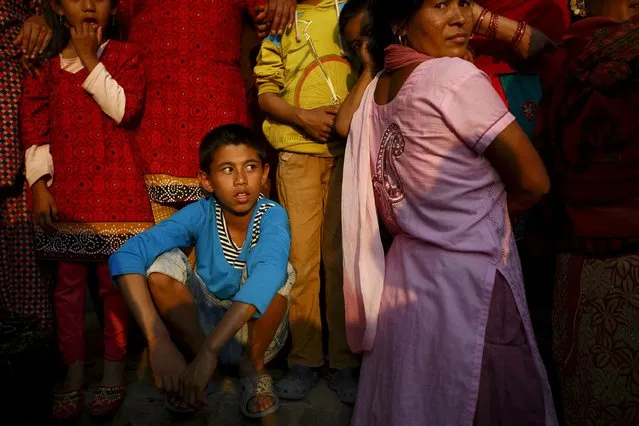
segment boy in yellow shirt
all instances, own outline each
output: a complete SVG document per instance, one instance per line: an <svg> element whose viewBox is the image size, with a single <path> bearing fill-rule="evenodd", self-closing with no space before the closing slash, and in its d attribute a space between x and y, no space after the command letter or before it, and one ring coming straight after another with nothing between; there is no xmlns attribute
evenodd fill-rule
<svg viewBox="0 0 639 426"><path fill-rule="evenodd" d="M325 271L326 316L328 327L328 360L333 372L329 378L331 387L344 403L354 403L357 385L356 372L359 362L351 352L346 341L342 273L341 210L341 188L345 139L338 136L333 130L335 115L356 79L349 62L343 55L343 47L338 28L338 17L345 2L334 0L306 0L298 3L294 28L282 35L271 36L263 41L255 70L259 104L268 117L264 124L264 135L279 152L277 187L280 201L288 212L292 236L290 261L296 271L297 280L292 290L289 318L292 346L288 361L290 371L278 384L279 397L290 399L303 399L316 382L316 369L324 364L320 307L320 261Z"/></svg>

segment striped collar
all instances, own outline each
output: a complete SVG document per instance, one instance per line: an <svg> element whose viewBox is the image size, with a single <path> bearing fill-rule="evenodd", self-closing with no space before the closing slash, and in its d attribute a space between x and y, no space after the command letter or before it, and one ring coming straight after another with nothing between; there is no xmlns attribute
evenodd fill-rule
<svg viewBox="0 0 639 426"><path fill-rule="evenodd" d="M216 225L223 253L226 260L230 265L237 269L243 269L246 264L246 254L242 256L243 248L247 244L246 240L240 248L233 241L223 214L221 204L214 198L215 205ZM247 234L250 233L250 240L248 250L249 251L258 243L260 234L262 217L267 210L275 205L267 200L264 196L260 194L249 227Z"/></svg>

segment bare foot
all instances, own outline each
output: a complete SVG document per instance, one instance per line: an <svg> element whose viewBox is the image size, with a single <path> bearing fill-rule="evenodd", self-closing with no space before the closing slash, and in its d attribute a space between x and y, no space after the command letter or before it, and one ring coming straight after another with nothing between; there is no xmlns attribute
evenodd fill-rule
<svg viewBox="0 0 639 426"><path fill-rule="evenodd" d="M258 395L255 397L250 399L247 405L248 411L253 414L265 411L273 406L275 402L273 396L262 395Z"/></svg>
<svg viewBox="0 0 639 426"><path fill-rule="evenodd" d="M250 399L247 405L248 413L256 414L267 410L275 404L275 400L272 396L264 395L257 395ZM240 362L240 376L247 376L258 375L264 372L264 360L252 361L245 359Z"/></svg>
<svg viewBox="0 0 639 426"><path fill-rule="evenodd" d="M101 385L109 387L113 387L121 385L123 383L124 375L124 362L120 362L110 361L104 360L104 371L102 380Z"/></svg>
<svg viewBox="0 0 639 426"><path fill-rule="evenodd" d="M63 390L67 391L81 389L84 383L84 361L77 361L70 365L69 365L63 386Z"/></svg>

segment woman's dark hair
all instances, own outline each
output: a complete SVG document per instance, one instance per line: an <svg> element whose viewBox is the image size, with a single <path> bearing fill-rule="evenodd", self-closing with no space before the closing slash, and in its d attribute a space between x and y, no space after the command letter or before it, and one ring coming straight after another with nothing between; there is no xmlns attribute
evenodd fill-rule
<svg viewBox="0 0 639 426"><path fill-rule="evenodd" d="M377 64L384 64L384 50L387 46L397 43L397 36L393 31L393 25L402 28L419 10L423 4L424 0L369 0L369 12L371 40L371 51L374 59Z"/></svg>
<svg viewBox="0 0 639 426"><path fill-rule="evenodd" d="M348 0L343 7L340 13L339 20L339 32L343 35L346 26L350 20L354 18L363 11L365 11L368 5L368 0ZM362 34L366 34L369 30L368 25L362 25Z"/></svg>
<svg viewBox="0 0 639 426"><path fill-rule="evenodd" d="M219 148L230 145L246 145L258 153L263 165L265 163L266 155L266 150L264 145L255 136L251 130L240 124L227 124L218 127L209 132L202 140L199 149L199 164L202 171L209 173L214 153Z"/></svg>
<svg viewBox="0 0 639 426"><path fill-rule="evenodd" d="M59 16L53 9L49 1L44 1L44 19L52 30L53 35L46 52L43 55L45 59L58 55L68 44L70 39L70 31L66 24L66 18ZM121 32L114 15L105 30L104 39L121 39ZM117 7L119 0L111 0L112 7ZM61 0L56 0L57 4Z"/></svg>

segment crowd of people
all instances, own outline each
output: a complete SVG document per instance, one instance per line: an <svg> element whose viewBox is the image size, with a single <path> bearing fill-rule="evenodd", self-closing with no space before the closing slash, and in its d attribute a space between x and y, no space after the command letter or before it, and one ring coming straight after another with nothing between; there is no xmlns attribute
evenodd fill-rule
<svg viewBox="0 0 639 426"><path fill-rule="evenodd" d="M304 400L327 366L329 386L343 403L354 406L352 425L634 425L639 423L639 179L636 119L639 112L639 4L632 0L281 0L218 2L203 0L11 0L0 8L0 135L0 324L29 320L44 332L53 331L66 374L53 393L53 415L60 420L76 418L84 409L85 343L83 338L86 288L96 278L104 316L104 375L86 408L95 417L117 412L126 395L124 371L130 316L145 337L155 385L165 393L165 409L183 416L207 408L206 389L220 363L240 366L240 411L256 420L278 411L281 399ZM276 383L265 368L291 340L287 373Z"/></svg>

